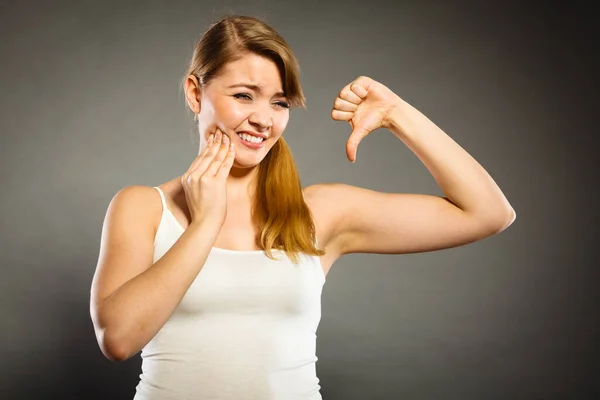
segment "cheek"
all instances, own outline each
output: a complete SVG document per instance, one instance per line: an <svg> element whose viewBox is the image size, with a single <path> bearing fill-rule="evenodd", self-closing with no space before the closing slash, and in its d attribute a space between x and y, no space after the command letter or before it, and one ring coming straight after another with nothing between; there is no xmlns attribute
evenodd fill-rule
<svg viewBox="0 0 600 400"><path fill-rule="evenodd" d="M240 104L234 101L221 101L216 105L215 110L215 119L221 122L226 126L230 127L234 127L240 124L246 117L247 112L243 108Z"/></svg>
<svg viewBox="0 0 600 400"><path fill-rule="evenodd" d="M280 135L282 134L286 127L288 123L289 119L289 112L284 115L280 116L280 117L275 119L273 127L276 132Z"/></svg>
<svg viewBox="0 0 600 400"><path fill-rule="evenodd" d="M215 97L217 98L210 98L209 101L205 101L201 110L200 117L203 122L203 125L208 129L215 125L227 130L233 129L239 125L245 119L245 114L243 109L239 103L226 99Z"/></svg>

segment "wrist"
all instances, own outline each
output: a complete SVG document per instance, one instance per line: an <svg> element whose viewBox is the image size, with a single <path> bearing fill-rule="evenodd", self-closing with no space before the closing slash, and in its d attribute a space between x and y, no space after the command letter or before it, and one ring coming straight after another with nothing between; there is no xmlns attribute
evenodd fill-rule
<svg viewBox="0 0 600 400"><path fill-rule="evenodd" d="M208 234L215 231L215 238L220 230L225 220L221 220L218 218L212 217L206 216L208 217L199 218L192 221L189 226L188 230L196 231L200 231L204 235Z"/></svg>
<svg viewBox="0 0 600 400"><path fill-rule="evenodd" d="M405 101L399 100L389 113L389 115L386 128L391 131L394 135L403 140L415 131L416 118L418 118L415 112L416 110Z"/></svg>

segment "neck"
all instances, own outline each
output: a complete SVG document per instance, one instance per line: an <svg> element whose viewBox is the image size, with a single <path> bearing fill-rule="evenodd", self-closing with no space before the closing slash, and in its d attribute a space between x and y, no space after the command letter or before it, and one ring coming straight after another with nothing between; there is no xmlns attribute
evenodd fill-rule
<svg viewBox="0 0 600 400"><path fill-rule="evenodd" d="M228 197L240 198L247 197L252 198L256 187L256 180L258 176L259 169L259 165L249 168L244 168L238 167L234 164L230 171L227 181L227 185Z"/></svg>

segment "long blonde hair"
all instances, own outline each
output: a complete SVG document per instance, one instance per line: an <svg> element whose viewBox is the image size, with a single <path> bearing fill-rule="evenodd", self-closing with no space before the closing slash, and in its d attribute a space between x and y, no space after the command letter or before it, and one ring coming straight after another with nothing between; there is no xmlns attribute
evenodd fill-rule
<svg viewBox="0 0 600 400"><path fill-rule="evenodd" d="M317 248L315 227L310 210L304 199L299 176L291 151L281 136L260 164L258 172L256 190L252 206L252 219L259 233L258 241L268 256L273 259L272 249L282 249L294 262L298 262L298 253L321 256L325 252ZM275 30L257 18L245 16L227 16L210 26L195 46L190 64L183 81L190 75L196 76L201 86L205 86L216 77L226 64L239 58L245 54L252 53L268 58L277 65L286 97L291 106L305 107L305 100L299 80L299 65L287 43Z"/></svg>

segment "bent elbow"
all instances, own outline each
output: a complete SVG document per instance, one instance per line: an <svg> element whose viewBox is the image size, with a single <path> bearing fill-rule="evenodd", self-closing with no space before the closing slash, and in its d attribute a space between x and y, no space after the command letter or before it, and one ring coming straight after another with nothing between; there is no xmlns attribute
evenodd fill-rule
<svg viewBox="0 0 600 400"><path fill-rule="evenodd" d="M118 362L126 361L128 359L132 357L135 353L130 350L126 343L122 340L114 337L104 330L100 332L96 332L97 340L101 351L105 357L111 361Z"/></svg>
<svg viewBox="0 0 600 400"><path fill-rule="evenodd" d="M486 229L489 235L494 235L500 233L506 229L514 222L516 218L516 214L514 209L510 208L504 212L500 213L492 218L491 217L486 225Z"/></svg>
<svg viewBox="0 0 600 400"><path fill-rule="evenodd" d="M116 362L126 361L136 353L131 350L131 345L126 336L123 334L121 329L115 329L119 324L114 321L110 322L107 318L106 314L102 312L104 310L96 303L92 303L90 310L91 317L97 342L102 353L108 360Z"/></svg>
<svg viewBox="0 0 600 400"><path fill-rule="evenodd" d="M502 223L500 231L502 231L508 228L516 219L516 213L514 209L512 208L510 208L510 209L507 216Z"/></svg>

